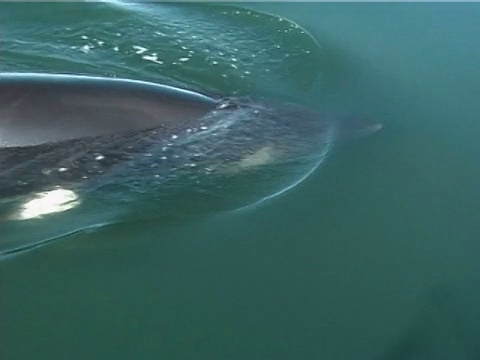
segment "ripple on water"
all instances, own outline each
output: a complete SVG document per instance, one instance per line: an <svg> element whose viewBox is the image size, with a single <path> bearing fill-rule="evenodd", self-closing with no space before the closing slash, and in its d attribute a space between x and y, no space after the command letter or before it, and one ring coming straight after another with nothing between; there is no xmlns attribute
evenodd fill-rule
<svg viewBox="0 0 480 360"><path fill-rule="evenodd" d="M191 87L225 93L237 92L246 93L255 90L274 92L283 89L290 92L309 91L321 69L322 55L319 46L301 27L283 18L233 6L160 3L147 3L132 5L116 1L112 3L59 3L54 6L34 3L29 3L29 11L16 16L13 22L0 18L3 33L11 30L16 36L2 38L4 48L13 48L16 54L15 59L9 59L9 53L2 54L1 70L18 69L23 61L30 65L30 71L64 72L129 77ZM54 31L37 31L39 22L45 27ZM40 56L47 61L33 61ZM79 21L78 12L85 15ZM54 16L55 8L60 16Z"/></svg>

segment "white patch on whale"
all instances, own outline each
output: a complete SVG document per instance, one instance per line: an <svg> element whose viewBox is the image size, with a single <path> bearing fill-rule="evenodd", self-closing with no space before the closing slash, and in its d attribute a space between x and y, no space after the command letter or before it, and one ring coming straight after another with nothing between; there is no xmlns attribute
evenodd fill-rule
<svg viewBox="0 0 480 360"><path fill-rule="evenodd" d="M335 129L329 129L326 136L325 145L324 149L317 155L318 160L314 163L312 167L301 176L290 184L280 190L266 196L253 203L239 208L232 211L236 212L245 211L254 208L259 205L272 199L282 195L286 193L305 181L308 178L320 167L329 154L332 149L334 145L335 133Z"/></svg>
<svg viewBox="0 0 480 360"><path fill-rule="evenodd" d="M276 152L273 146L266 146L251 154L246 156L239 161L236 165L240 170L245 170L255 168L264 165L272 163L275 159L275 154Z"/></svg>
<svg viewBox="0 0 480 360"><path fill-rule="evenodd" d="M73 191L60 188L54 190L37 193L31 198L20 206L19 210L13 217L13 219L20 220L26 220L40 217L44 215L67 211L79 205L80 203L78 195Z"/></svg>
<svg viewBox="0 0 480 360"><path fill-rule="evenodd" d="M278 157L278 150L272 145L267 145L252 153L245 156L238 161L228 165L223 164L223 168L220 172L232 175L245 171L252 170L259 168L259 167L274 163Z"/></svg>

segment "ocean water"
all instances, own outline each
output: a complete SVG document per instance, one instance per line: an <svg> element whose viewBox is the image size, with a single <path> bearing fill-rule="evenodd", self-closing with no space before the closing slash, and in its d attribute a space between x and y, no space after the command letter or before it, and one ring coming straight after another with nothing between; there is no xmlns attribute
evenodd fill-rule
<svg viewBox="0 0 480 360"><path fill-rule="evenodd" d="M55 72L125 77L159 82L208 93L263 96L300 103L315 110L334 109L381 121L385 128L377 135L338 147L321 167L290 191L252 208L194 219L164 220L123 224L79 233L0 262L0 359L168 358L178 359L480 359L479 180L480 89L479 4L242 3L237 5L88 3L68 3L0 3L0 71Z"/></svg>

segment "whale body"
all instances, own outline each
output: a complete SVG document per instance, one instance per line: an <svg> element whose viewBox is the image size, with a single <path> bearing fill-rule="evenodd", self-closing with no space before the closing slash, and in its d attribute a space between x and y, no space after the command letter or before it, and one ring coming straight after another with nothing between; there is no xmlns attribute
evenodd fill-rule
<svg viewBox="0 0 480 360"><path fill-rule="evenodd" d="M209 97L190 91L163 85L132 80L68 75L5 73L0 75L0 147L29 146L91 136L105 135L127 131L158 127L176 127L179 123L194 120L216 107L216 101Z"/></svg>
<svg viewBox="0 0 480 360"><path fill-rule="evenodd" d="M0 74L0 226L7 230L0 241L0 253L45 240L56 235L46 235L39 241L19 237L20 229L38 225L53 217L61 233L77 230L91 226L119 221L123 218L155 218L170 213L178 214L207 212L239 208L274 196L297 184L316 168L339 140L373 132L380 128L379 124L316 113L294 104L282 104L247 98L214 98L194 92L163 85L133 80L67 75L35 74Z"/></svg>

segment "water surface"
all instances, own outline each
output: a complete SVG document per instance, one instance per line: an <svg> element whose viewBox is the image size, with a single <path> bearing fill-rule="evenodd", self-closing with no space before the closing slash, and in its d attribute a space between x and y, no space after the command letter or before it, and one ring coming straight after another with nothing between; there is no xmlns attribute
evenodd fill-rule
<svg viewBox="0 0 480 360"><path fill-rule="evenodd" d="M478 240L480 236L478 223L480 186L479 147L479 50L478 43L480 7L476 4L302 4L274 3L252 4L248 7L280 16L271 17L230 7L154 5L132 7L115 4L1 4L1 70L70 72L139 78L221 92L258 93L302 102L317 110L328 106L381 120L386 125L382 135L340 147L314 175L288 193L261 206L240 212L224 213L198 221L156 221L119 226L74 236L1 263L1 359L103 358L248 359L475 359L480 357ZM190 60L180 61L188 51L194 51ZM248 60L257 53L263 60Z"/></svg>

